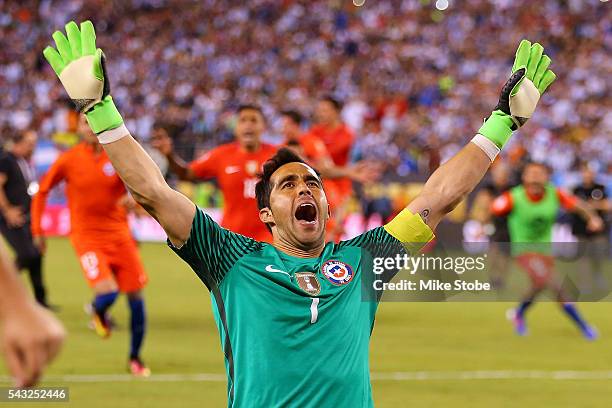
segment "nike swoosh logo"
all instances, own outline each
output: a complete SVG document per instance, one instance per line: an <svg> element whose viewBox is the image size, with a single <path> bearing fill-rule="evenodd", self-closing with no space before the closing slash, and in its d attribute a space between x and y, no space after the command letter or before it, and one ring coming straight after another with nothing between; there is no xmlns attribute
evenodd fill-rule
<svg viewBox="0 0 612 408"><path fill-rule="evenodd" d="M276 273L281 273L286 275L291 278L291 275L288 273L284 271L274 268L274 266L272 265L267 265L265 269L267 272Z"/></svg>
<svg viewBox="0 0 612 408"><path fill-rule="evenodd" d="M226 174L233 174L239 172L240 170L239 166L230 166L225 169Z"/></svg>

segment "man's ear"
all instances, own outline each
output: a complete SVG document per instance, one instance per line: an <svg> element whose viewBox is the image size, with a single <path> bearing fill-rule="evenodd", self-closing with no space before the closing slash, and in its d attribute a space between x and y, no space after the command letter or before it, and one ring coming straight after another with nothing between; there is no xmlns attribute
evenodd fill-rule
<svg viewBox="0 0 612 408"><path fill-rule="evenodd" d="M265 207L260 210L259 213L260 220L265 224L275 224L274 217L270 208L269 207Z"/></svg>

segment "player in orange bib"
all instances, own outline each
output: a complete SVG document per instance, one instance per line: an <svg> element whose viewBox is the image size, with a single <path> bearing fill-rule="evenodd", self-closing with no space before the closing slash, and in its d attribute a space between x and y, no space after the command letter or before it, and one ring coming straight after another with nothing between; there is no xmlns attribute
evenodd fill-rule
<svg viewBox="0 0 612 408"><path fill-rule="evenodd" d="M125 204L128 195L123 183L115 171L104 151L82 115L79 119L77 131L82 137L82 142L61 154L40 181L40 187L32 202L32 233L37 240L44 240L44 234L41 222L49 191L61 181L65 181L71 224L70 240L79 258L84 274L95 295L92 305L94 328L103 339L109 337L112 329L106 313L120 292L126 293L131 313L131 344L128 369L136 376L148 376L150 371L141 360L140 353L146 329L146 317L142 290L147 282L147 277L134 240L130 234Z"/></svg>
<svg viewBox="0 0 612 408"><path fill-rule="evenodd" d="M156 132L152 139L152 145L167 157L170 168L180 179L192 181L216 179L223 195L224 201L224 207L221 225L227 229L260 241L271 242L272 237L266 226L259 221L259 213L255 196L255 185L257 181L257 174L261 172L263 163L276 153L276 147L261 142L261 137L265 129L265 119L260 108L255 105L241 105L237 111L237 121L235 131L236 142L225 144L213 149L201 157L188 164L184 162L174 153L171 138L164 132Z"/></svg>

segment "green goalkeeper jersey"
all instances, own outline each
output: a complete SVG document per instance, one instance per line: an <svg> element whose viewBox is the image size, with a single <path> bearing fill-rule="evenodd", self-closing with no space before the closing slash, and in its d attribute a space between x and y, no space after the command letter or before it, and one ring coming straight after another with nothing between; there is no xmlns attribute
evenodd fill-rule
<svg viewBox="0 0 612 408"><path fill-rule="evenodd" d="M190 265L210 291L215 320L220 334L228 380L228 407L373 407L369 373L369 340L373 327L378 301L363 301L362 284L372 272L370 252L364 250L369 244L388 251L400 242L415 244L413 248L429 241L434 234L419 218L405 210L390 223L338 244L328 243L318 258L299 258L287 255L272 246L223 229L201 210L197 208L189 239L182 247L172 249Z"/></svg>

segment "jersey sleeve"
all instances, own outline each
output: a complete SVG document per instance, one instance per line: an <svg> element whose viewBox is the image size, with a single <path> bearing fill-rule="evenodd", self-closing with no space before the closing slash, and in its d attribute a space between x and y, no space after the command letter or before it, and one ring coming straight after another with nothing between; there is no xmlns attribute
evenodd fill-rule
<svg viewBox="0 0 612 408"><path fill-rule="evenodd" d="M430 227L426 224L418 214L414 214L407 209L404 209L392 220L383 227L388 233L404 245L409 252L413 254L417 253L429 242L434 239L434 234Z"/></svg>
<svg viewBox="0 0 612 408"><path fill-rule="evenodd" d="M203 180L209 179L213 178L217 176L217 170L219 166L218 158L215 149L214 149L190 163L189 167L197 178Z"/></svg>
<svg viewBox="0 0 612 408"><path fill-rule="evenodd" d="M419 215L412 214L408 209L405 209L386 225L366 232L350 240L341 242L339 246L353 246L361 248L361 262L362 278L365 283L364 288L374 288L373 284L376 279L385 282L391 281L396 274L400 272L400 269L388 269L379 274L374 268L376 259L388 259L406 255L415 256L429 242L434 238L434 233L423 221ZM364 295L373 300L380 301L383 291L375 290Z"/></svg>
<svg viewBox="0 0 612 408"><path fill-rule="evenodd" d="M513 202L511 194L509 192L505 192L496 198L491 204L491 211L494 215L498 216L502 216L506 215L512 211L513 206Z"/></svg>
<svg viewBox="0 0 612 408"><path fill-rule="evenodd" d="M398 243L396 239L386 231L384 227L378 227L357 236L349 240L342 241L338 244L340 248L345 247L366 247L372 245L378 245L393 244Z"/></svg>
<svg viewBox="0 0 612 408"><path fill-rule="evenodd" d="M55 186L65 178L65 155L60 155L58 159L53 163L45 175L40 179L38 192L33 197L31 205L31 231L34 236L38 236L43 235L43 232L41 222L48 196L53 187Z"/></svg>
<svg viewBox="0 0 612 408"><path fill-rule="evenodd" d="M556 192L560 203L564 209L570 211L575 208L577 204L579 199L574 195L562 189L557 188Z"/></svg>
<svg viewBox="0 0 612 408"><path fill-rule="evenodd" d="M233 232L221 227L208 215L197 207L189 238L180 248L175 247L168 239L168 244L184 261L188 263L210 291L219 285L227 273L240 258L262 248L263 243Z"/></svg>
<svg viewBox="0 0 612 408"><path fill-rule="evenodd" d="M399 243L409 252L413 254L417 253L429 242L434 238L434 233L423 221L419 215L412 214L408 209L404 209L395 218L385 225L366 232L350 240L341 242L339 247L346 246L355 246L362 247L371 245L373 246L388 245L392 247Z"/></svg>

